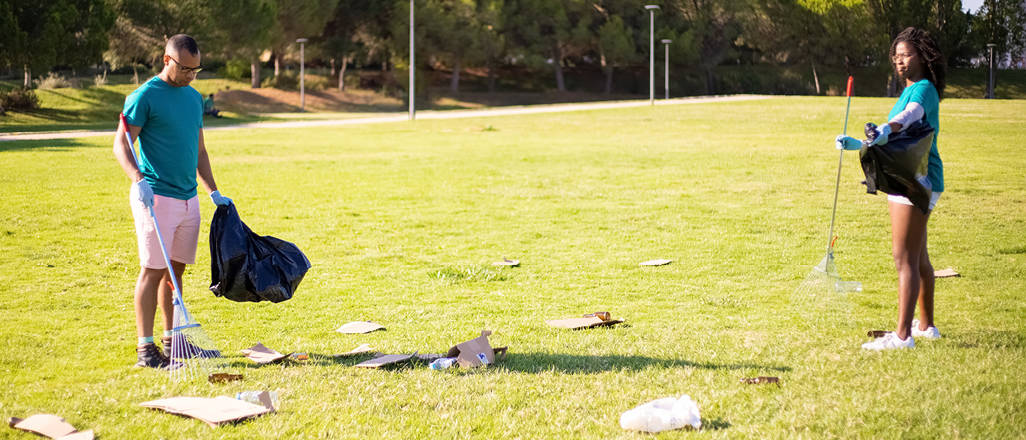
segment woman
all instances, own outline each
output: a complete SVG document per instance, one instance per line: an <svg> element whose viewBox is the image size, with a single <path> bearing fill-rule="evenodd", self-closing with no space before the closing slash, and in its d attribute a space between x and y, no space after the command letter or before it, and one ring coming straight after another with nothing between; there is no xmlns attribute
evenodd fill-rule
<svg viewBox="0 0 1026 440"><path fill-rule="evenodd" d="M927 252L927 220L944 189L942 164L937 147L937 135L939 131L939 104L945 85L945 62L936 42L926 31L909 26L896 37L890 48L890 56L896 75L904 80L905 88L889 115L888 122L877 127L874 139L869 146L886 144L889 135L903 130L916 121L924 119L934 128L933 139L928 158L928 175L921 183L932 192L928 213L916 208L908 198L900 195L888 195L888 202L892 228L892 252L899 279L898 301L899 311L896 330L863 345L863 349L880 350L911 348L915 346L913 338L937 339L941 336L934 323L934 271ZM860 140L841 135L836 138L837 147L852 150L862 148ZM920 320L913 320L917 299L920 306Z"/></svg>

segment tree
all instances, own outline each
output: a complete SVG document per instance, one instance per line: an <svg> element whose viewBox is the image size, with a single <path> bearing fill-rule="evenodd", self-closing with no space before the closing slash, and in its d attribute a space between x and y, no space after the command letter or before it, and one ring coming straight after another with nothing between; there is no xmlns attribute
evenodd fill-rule
<svg viewBox="0 0 1026 440"><path fill-rule="evenodd" d="M520 56L533 65L547 64L551 66L555 75L557 91L566 91L564 75L564 68L569 59L585 52L592 40L590 28L594 17L591 12L591 3L583 0L509 0L504 3L504 14L507 21L506 29Z"/></svg>
<svg viewBox="0 0 1026 440"><path fill-rule="evenodd" d="M47 71L58 65L76 67L86 65L99 60L107 42L106 34L113 24L114 16L104 0L51 0L43 3L25 0L9 0L0 12L0 20L12 22L12 26L4 30L5 57L8 64L22 67L24 73L23 86L27 88L31 86L32 71Z"/></svg>
<svg viewBox="0 0 1026 440"><path fill-rule="evenodd" d="M334 11L339 0L276 0L276 7L277 18L272 28L271 35L272 50L274 55L274 73L276 77L279 73L281 58L286 49L295 45L295 40L299 38L310 38L321 34L328 21L332 19L331 11Z"/></svg>
<svg viewBox="0 0 1026 440"><path fill-rule="evenodd" d="M361 36L367 34L363 31L369 18L368 14L373 14L377 12L375 8L380 7L381 2L374 0L339 0L339 1L317 42L321 49L333 62L338 61L338 91L344 91L345 87L344 79L347 67L361 51L365 51Z"/></svg>
<svg viewBox="0 0 1026 440"><path fill-rule="evenodd" d="M995 44L994 52L1000 54L1012 52L1022 54L1026 48L1026 5L1020 0L985 0L973 21L972 38L978 49L977 53L984 52L985 45L989 43Z"/></svg>
<svg viewBox="0 0 1026 440"><path fill-rule="evenodd" d="M209 7L211 12L216 19L217 27L212 30L213 39L221 48L221 52L226 55L249 60L251 68L251 88L260 88L260 64L259 57L262 51L270 44L272 35L270 31L276 16L276 5L274 0L209 0Z"/></svg>
<svg viewBox="0 0 1026 440"><path fill-rule="evenodd" d="M694 42L700 66L706 74L706 93L710 94L716 92L716 80L713 68L731 56L734 41L742 34L742 11L747 10L748 6L743 0L669 0L664 8L666 15L679 14L688 23L687 38Z"/></svg>
<svg viewBox="0 0 1026 440"><path fill-rule="evenodd" d="M612 90L614 69L636 60L640 57L636 47L632 30L628 28L620 14L625 12L626 7L636 8L636 4L630 1L626 6L620 2L605 1L605 7L597 3L593 5L600 18L598 27L595 32L596 41L595 46L599 56L599 61L605 77L604 86L604 93L610 94Z"/></svg>

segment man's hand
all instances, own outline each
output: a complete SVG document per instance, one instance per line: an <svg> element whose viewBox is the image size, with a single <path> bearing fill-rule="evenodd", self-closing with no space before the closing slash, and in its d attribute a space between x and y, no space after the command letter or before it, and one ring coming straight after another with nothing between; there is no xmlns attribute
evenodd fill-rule
<svg viewBox="0 0 1026 440"><path fill-rule="evenodd" d="M223 206L229 205L233 203L231 199L227 197L222 195L217 189L210 194L211 201L216 205Z"/></svg>
<svg viewBox="0 0 1026 440"><path fill-rule="evenodd" d="M139 200L145 207L150 208L153 206L154 200L154 195L151 187L146 180L142 179L133 184L130 191L132 199Z"/></svg>
<svg viewBox="0 0 1026 440"><path fill-rule="evenodd" d="M843 135L838 135L835 140L835 147L839 150L859 150L862 146L862 142L852 137Z"/></svg>
<svg viewBox="0 0 1026 440"><path fill-rule="evenodd" d="M867 123L865 131L868 139L870 141L869 146L878 145L884 145L888 142L888 138L892 131L891 125L887 123L877 126L871 123Z"/></svg>

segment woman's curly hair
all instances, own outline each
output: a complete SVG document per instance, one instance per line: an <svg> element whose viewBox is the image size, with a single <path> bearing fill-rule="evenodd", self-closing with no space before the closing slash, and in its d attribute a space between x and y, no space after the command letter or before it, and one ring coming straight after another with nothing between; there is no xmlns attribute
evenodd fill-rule
<svg viewBox="0 0 1026 440"><path fill-rule="evenodd" d="M923 62L925 76L933 83L939 97L943 98L943 93L946 83L946 64L944 56L933 37L927 31L913 27L908 27L896 36L890 48L889 54L892 65L898 43L904 42L913 46Z"/></svg>

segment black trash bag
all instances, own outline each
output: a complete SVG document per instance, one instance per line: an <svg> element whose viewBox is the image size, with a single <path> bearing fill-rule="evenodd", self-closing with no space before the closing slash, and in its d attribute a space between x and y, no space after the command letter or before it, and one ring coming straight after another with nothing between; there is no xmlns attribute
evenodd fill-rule
<svg viewBox="0 0 1026 440"><path fill-rule="evenodd" d="M860 151L861 164L866 178L867 193L876 194L877 190L893 195L900 195L909 199L915 207L921 210L924 214L929 212L929 204L932 194L927 176L929 155L932 145L934 129L923 119L912 124L904 130L890 136L886 145L864 146ZM867 124L865 133L870 137L863 145L873 140L875 125Z"/></svg>
<svg viewBox="0 0 1026 440"><path fill-rule="evenodd" d="M234 204L218 206L211 223L210 233L211 270L212 280L210 289L215 295L239 302L254 302L269 301L276 303L290 299L311 265L308 259L294 244L269 236L260 236L254 233L241 221Z"/></svg>

